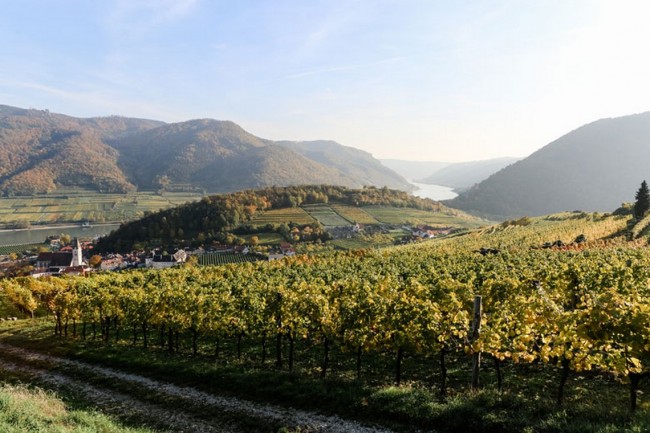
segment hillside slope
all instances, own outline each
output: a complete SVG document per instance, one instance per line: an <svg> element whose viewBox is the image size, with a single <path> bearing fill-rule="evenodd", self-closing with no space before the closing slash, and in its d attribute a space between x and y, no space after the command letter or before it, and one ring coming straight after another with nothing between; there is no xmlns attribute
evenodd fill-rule
<svg viewBox="0 0 650 433"><path fill-rule="evenodd" d="M60 186L76 186L91 187L103 192L127 192L135 189L117 165L118 152L107 143L111 140L156 126L158 122L136 119L128 119L117 117L90 119L81 119L39 110L28 110L0 105L0 191L6 194L32 194L52 191Z"/></svg>
<svg viewBox="0 0 650 433"><path fill-rule="evenodd" d="M495 218L548 214L568 210L601 211L612 211L625 201L632 201L641 181L650 177L650 112L623 117L599 120L576 129L539 150L528 157L507 167L455 198L446 202L449 206Z"/></svg>
<svg viewBox="0 0 650 433"><path fill-rule="evenodd" d="M301 155L326 166L331 167L339 171L342 177L352 179L355 183L348 185L354 187L360 187L364 185L387 186L407 191L413 189L402 176L387 167L369 153L352 147L342 145L334 141L318 140L298 142L284 141L277 142L278 145L285 147Z"/></svg>
<svg viewBox="0 0 650 433"><path fill-rule="evenodd" d="M175 187L190 190L202 189L211 192L225 192L276 185L320 184L324 183L355 187L371 185L407 190L413 188L405 179L382 165L368 153L332 142L275 142L254 136L232 122L202 119L170 124L151 120L135 119L116 116L83 119L52 113L46 110L28 110L0 105L0 193L4 195L25 195L50 192L62 187L83 187L105 192L124 192L142 189Z"/></svg>
<svg viewBox="0 0 650 433"><path fill-rule="evenodd" d="M166 125L136 134L116 142L115 146L120 152L120 164L129 175L132 182L142 188L160 188L163 176L168 183L197 185L211 192L226 192L275 185L279 186L333 183L350 187L360 187L364 185L389 185L404 189L408 186L403 179L381 166L379 162L364 152L332 142L275 142L254 136L232 122L203 119ZM348 157L356 154L363 154L366 159Z"/></svg>
<svg viewBox="0 0 650 433"><path fill-rule="evenodd" d="M197 201L147 215L141 219L124 224L108 236L101 239L96 248L100 251L131 251L136 244L153 243L158 244L181 242L209 242L215 240L222 242L225 234L244 224L250 224L256 213L268 210L295 208L301 205L308 205L332 203L342 203L357 207L362 206L387 206L401 209L408 208L444 213L451 215L460 213L445 207L438 202L413 196L406 192L384 188L366 187L362 189L351 189L341 186L317 185L301 186L275 187L209 196ZM288 224L293 221L287 220L280 223Z"/></svg>

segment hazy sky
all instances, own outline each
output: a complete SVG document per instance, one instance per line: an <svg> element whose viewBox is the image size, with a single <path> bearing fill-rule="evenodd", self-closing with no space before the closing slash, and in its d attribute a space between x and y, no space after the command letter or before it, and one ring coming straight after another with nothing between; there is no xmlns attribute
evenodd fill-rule
<svg viewBox="0 0 650 433"><path fill-rule="evenodd" d="M380 158L457 161L506 156L525 156L567 132L595 119L650 111L650 1L549 0L475 1L401 0L269 0L265 1L169 0L0 0L0 104L38 108L83 117L115 114L172 121L206 117L235 121L248 131L263 138L299 140L330 139L368 151Z"/></svg>

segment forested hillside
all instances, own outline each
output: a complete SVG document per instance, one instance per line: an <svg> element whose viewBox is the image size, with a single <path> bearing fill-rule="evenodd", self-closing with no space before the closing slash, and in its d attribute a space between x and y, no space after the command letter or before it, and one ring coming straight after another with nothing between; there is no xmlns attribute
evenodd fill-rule
<svg viewBox="0 0 650 433"><path fill-rule="evenodd" d="M232 122L206 119L170 124L149 120L134 119L115 116L99 118L81 119L40 110L28 110L0 105L0 192L4 195L25 195L50 192L63 187L82 187L104 192L123 192L146 189L185 191L227 192L250 188L324 183L356 187L372 185L408 190L412 188L402 177L383 166L369 154L334 142L275 142L254 136Z"/></svg>
<svg viewBox="0 0 650 433"><path fill-rule="evenodd" d="M293 141L279 141L278 144L321 164L336 169L343 177L362 183L358 185L349 185L358 187L363 185L386 186L408 191L412 189L412 185L397 185L395 179L395 171L387 170L385 165L367 152L351 147L342 145L333 141L318 140L297 142Z"/></svg>
<svg viewBox="0 0 650 433"><path fill-rule="evenodd" d="M599 120L579 128L554 141L528 157L505 168L447 203L449 206L495 218L529 215L540 215L567 210L602 211L612 211L625 201L632 201L636 190L643 179L650 177L650 112L623 117Z"/></svg>
<svg viewBox="0 0 650 433"><path fill-rule="evenodd" d="M0 105L0 192L6 195L39 193L53 191L58 187L71 185L94 188L101 192L128 192L136 188L118 166L119 152L107 143L135 132L157 126L158 122L144 120L113 117L98 119L80 119L38 110L26 110Z"/></svg>

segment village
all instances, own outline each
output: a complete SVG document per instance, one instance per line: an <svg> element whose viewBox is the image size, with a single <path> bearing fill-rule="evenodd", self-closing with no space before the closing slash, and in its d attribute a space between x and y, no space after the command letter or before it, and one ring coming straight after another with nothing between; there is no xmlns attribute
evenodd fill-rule
<svg viewBox="0 0 650 433"><path fill-rule="evenodd" d="M206 245L194 248L181 246L165 249L161 247L144 250L135 250L128 253L108 253L100 254L94 251L95 239L70 238L66 235L48 237L36 251L32 250L0 255L0 276L31 276L35 278L62 275L86 275L92 272L121 271L131 269L161 269L186 265L214 265L246 261L277 260L296 255L298 246L309 243L310 233L295 228L287 234L292 240L271 245ZM435 227L421 224L416 226L370 225L356 224L348 226L327 227L329 238L333 240L385 234L400 228L405 233L394 243L401 244L412 243L447 235L454 231L454 227Z"/></svg>

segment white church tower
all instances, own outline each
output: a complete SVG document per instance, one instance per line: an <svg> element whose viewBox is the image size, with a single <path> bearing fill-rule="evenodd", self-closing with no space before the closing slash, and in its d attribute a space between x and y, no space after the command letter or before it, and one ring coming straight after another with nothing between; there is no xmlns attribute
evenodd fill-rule
<svg viewBox="0 0 650 433"><path fill-rule="evenodd" d="M74 238L72 245L73 249L72 250L72 261L71 266L81 266L85 264L83 261L83 256L80 242L79 242L78 238Z"/></svg>

